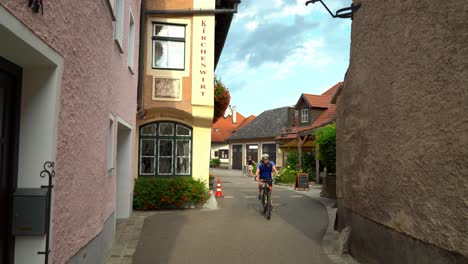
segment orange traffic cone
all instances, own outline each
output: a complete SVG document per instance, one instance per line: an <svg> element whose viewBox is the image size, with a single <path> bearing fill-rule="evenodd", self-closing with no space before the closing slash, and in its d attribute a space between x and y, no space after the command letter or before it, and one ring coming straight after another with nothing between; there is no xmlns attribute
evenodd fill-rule
<svg viewBox="0 0 468 264"><path fill-rule="evenodd" d="M216 192L215 197L223 197L222 193L221 186L220 178L218 178L217 184L217 188Z"/></svg>

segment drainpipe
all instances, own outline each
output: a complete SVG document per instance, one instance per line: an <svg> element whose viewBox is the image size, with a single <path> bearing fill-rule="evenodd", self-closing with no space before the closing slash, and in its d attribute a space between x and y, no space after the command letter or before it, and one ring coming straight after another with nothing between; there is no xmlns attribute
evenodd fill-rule
<svg viewBox="0 0 468 264"><path fill-rule="evenodd" d="M146 16L145 14L146 4L146 0L141 0L140 19L140 24L139 47L139 59L138 74L137 97L137 111L140 111L142 106L142 93L143 79L144 73L143 75L144 57L144 50L146 46L145 43L145 38L146 24L145 20Z"/></svg>
<svg viewBox="0 0 468 264"><path fill-rule="evenodd" d="M228 9L184 9L162 10L146 10L146 0L142 0L141 4L140 23L140 34L139 57L139 70L138 79L137 102L137 111L141 111L142 101L142 92L143 80L144 72L143 74L144 58L145 42L146 22L146 15L191 15L214 14L232 14L237 13L238 9L238 4L242 3L240 0L234 1L234 8Z"/></svg>

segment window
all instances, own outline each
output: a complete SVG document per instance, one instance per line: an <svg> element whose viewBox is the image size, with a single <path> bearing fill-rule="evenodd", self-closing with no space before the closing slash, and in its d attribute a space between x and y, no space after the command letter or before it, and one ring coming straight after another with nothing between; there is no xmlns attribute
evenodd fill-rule
<svg viewBox="0 0 468 264"><path fill-rule="evenodd" d="M124 0L116 0L115 4L115 8L116 18L114 32L114 38L120 49L122 50L123 46L123 40L124 12Z"/></svg>
<svg viewBox="0 0 468 264"><path fill-rule="evenodd" d="M140 162L139 169L139 175L146 176L186 176L191 175L192 133L191 128L181 124L173 122L156 122L144 126L140 128L140 152L139 158Z"/></svg>
<svg viewBox="0 0 468 264"><path fill-rule="evenodd" d="M127 61L128 65L129 68L133 75L134 61L134 56L135 34L135 23L133 15L131 11L130 12L130 20L128 36L128 57Z"/></svg>
<svg viewBox="0 0 468 264"><path fill-rule="evenodd" d="M228 150L224 149L220 150L219 151L219 155L221 156L218 156L222 159L227 159L229 158L228 154Z"/></svg>
<svg viewBox="0 0 468 264"><path fill-rule="evenodd" d="M301 123L307 123L308 121L308 109L302 109L301 114Z"/></svg>
<svg viewBox="0 0 468 264"><path fill-rule="evenodd" d="M153 23L153 68L160 69L184 70L185 66L185 32L186 30L185 25L170 24L162 23Z"/></svg>

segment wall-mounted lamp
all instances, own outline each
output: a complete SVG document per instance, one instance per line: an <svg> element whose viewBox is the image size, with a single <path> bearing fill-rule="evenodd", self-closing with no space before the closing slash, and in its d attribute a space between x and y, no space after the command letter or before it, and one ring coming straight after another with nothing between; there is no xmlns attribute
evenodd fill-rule
<svg viewBox="0 0 468 264"><path fill-rule="evenodd" d="M42 16L43 14L44 13L42 0L28 0L28 6L36 13L38 13L40 9L42 12Z"/></svg>
<svg viewBox="0 0 468 264"><path fill-rule="evenodd" d="M313 4L317 2L321 2L322 4L330 14L333 18L353 18L353 13L359 9L361 5L359 2L356 6L352 3L350 7L340 9L336 11L335 15L333 15L333 14L329 9L322 1L323 0L310 0L305 3L306 6L311 3Z"/></svg>

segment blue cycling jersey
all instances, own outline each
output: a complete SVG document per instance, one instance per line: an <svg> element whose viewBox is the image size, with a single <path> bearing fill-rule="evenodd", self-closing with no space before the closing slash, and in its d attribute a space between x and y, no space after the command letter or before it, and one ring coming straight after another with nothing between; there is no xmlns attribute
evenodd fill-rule
<svg viewBox="0 0 468 264"><path fill-rule="evenodd" d="M271 175L273 170L273 166L275 166L274 162L273 161L269 161L266 165L263 161L261 163L260 161L257 167L257 170L259 170L259 178L268 179L272 179L272 175Z"/></svg>

